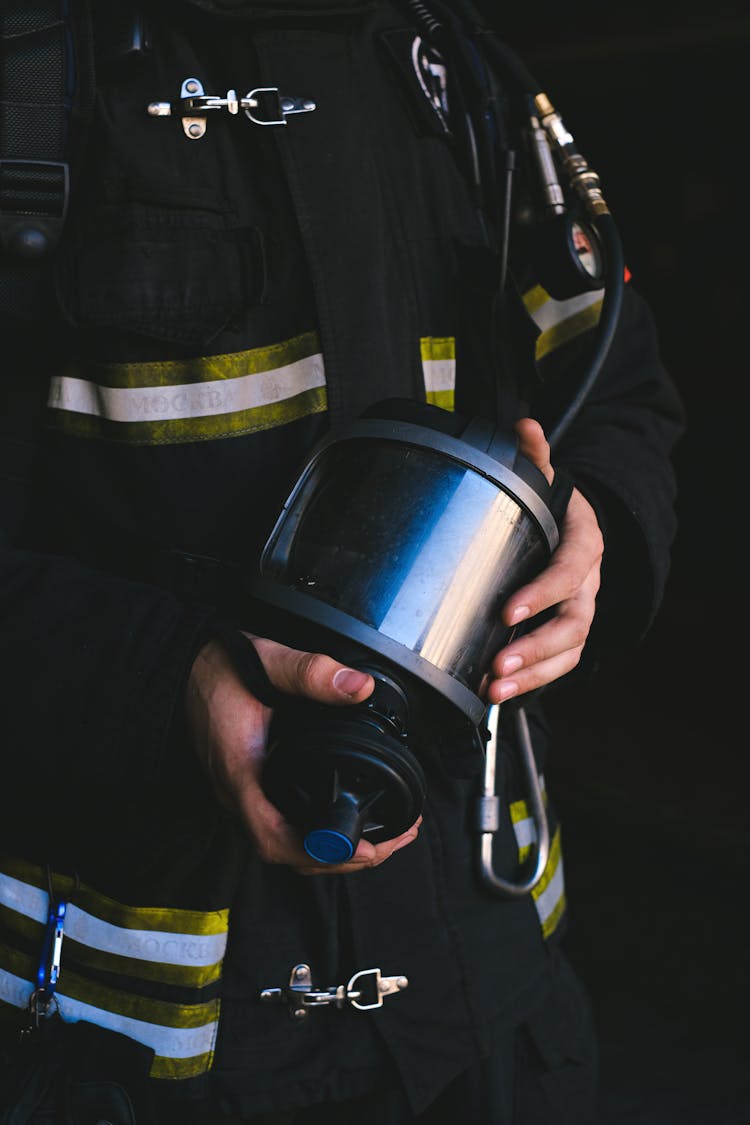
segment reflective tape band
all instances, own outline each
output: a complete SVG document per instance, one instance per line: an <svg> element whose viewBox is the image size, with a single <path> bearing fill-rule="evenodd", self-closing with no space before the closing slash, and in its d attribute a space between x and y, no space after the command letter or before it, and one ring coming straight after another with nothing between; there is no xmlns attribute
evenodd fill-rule
<svg viewBox="0 0 750 1125"><path fill-rule="evenodd" d="M523 855L524 859L528 854L532 845L536 843L537 839L537 833L535 824L531 817L526 817L513 825L519 850Z"/></svg>
<svg viewBox="0 0 750 1125"><path fill-rule="evenodd" d="M150 1073L152 1077L186 1078L205 1073L211 1066L218 1027L219 1001L215 1000L199 1005L179 1005L120 993L102 986L89 984L69 974L64 988L58 990L56 997L59 1014L65 1022L85 1021L94 1025L123 1034L153 1050L155 1054ZM23 975L8 969L0 969L0 1001L20 1009L27 1008L35 985ZM27 961L30 972L31 961L0 945L0 956L5 963ZM94 1002L96 993L103 1003Z"/></svg>
<svg viewBox="0 0 750 1125"><path fill-rule="evenodd" d="M526 309L540 330L540 334L536 342L536 359L540 360L561 345L595 327L600 318L603 300L603 290L593 290L562 301L555 300L540 286L535 286L524 294L523 299Z"/></svg>
<svg viewBox="0 0 750 1125"><path fill-rule="evenodd" d="M546 939L554 932L566 908L566 902L560 830L559 826L552 838L549 857L541 879L531 892L540 921L543 935ZM510 813L519 853L519 859L522 863L528 856L537 839L537 831L525 801L515 801L510 806Z"/></svg>
<svg viewBox="0 0 750 1125"><path fill-rule="evenodd" d="M537 841L537 833L533 819L530 815L527 804L523 799L510 803L509 810L519 850L523 850L525 858L531 845ZM545 805L547 800L546 786L544 776L539 774L539 783Z"/></svg>
<svg viewBox="0 0 750 1125"><path fill-rule="evenodd" d="M426 401L449 410L454 410L455 396L456 364L455 355L455 339L451 337L425 337L420 339L420 349L426 396Z"/></svg>
<svg viewBox="0 0 750 1125"><path fill-rule="evenodd" d="M316 333L308 333L279 345L226 355L157 363L96 365L87 373L73 367L52 378L48 401L53 426L78 436L101 437L136 444L167 444L238 436L286 424L301 417L327 409L325 370Z"/></svg>
<svg viewBox="0 0 750 1125"><path fill-rule="evenodd" d="M66 961L103 968L115 973L171 984L201 987L219 978L227 941L228 910L202 912L128 906L107 898L85 886L76 891L76 901L68 905L65 927ZM20 865L6 862L4 867L15 866L15 874L0 871L0 909L8 927L27 936L39 936L47 916L48 894L39 884L42 880L41 870L26 866L25 879L18 878ZM53 883L62 895L65 880L53 877Z"/></svg>
<svg viewBox="0 0 750 1125"><path fill-rule="evenodd" d="M559 828L555 833L551 845L549 859L542 878L532 892L544 937L549 937L558 925L566 906L564 874Z"/></svg>
<svg viewBox="0 0 750 1125"><path fill-rule="evenodd" d="M146 387L120 388L104 387L84 379L67 376L53 377L48 405L55 409L98 416L113 422L153 422L240 413L295 397L300 393L325 384L322 356L318 354L271 371L240 376L230 380L200 384L179 384L169 387Z"/></svg>

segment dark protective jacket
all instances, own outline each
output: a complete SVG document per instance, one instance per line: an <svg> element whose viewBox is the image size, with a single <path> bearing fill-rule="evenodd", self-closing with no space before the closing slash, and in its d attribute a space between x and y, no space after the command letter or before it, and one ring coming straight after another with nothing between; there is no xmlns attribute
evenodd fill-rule
<svg viewBox="0 0 750 1125"><path fill-rule="evenodd" d="M533 897L506 902L481 887L469 825L478 763L460 760L438 731L430 758L425 822L418 841L366 875L311 879L260 863L238 827L218 806L190 750L180 711L185 680L196 652L228 615L252 625L251 607L189 586L179 560L186 552L250 569L305 456L317 436L393 394L488 414L495 409L497 264L445 118L453 112L426 83L415 28L399 6L378 2L251 9L242 5L152 6L150 51L138 62L100 67L96 110L48 305L4 324L5 429L38 446L23 507L7 519L0 588L3 640L3 779L0 814L0 1016L14 1027L33 987L50 888L69 902L58 996L61 1016L121 1033L143 1046L142 1066L166 1097L215 1097L247 1113L360 1093L399 1077L417 1111L484 1051L493 1021L517 1022L562 930L565 909L559 831L544 880ZM658 606L668 570L674 488L668 453L681 427L680 402L660 363L649 311L629 286L615 342L597 385L560 446L557 459L598 508L607 540L600 610L589 647L593 656L640 638ZM548 426L578 383L602 295L556 303L515 259L500 347L529 410ZM324 1007L296 1024L283 1007L260 1004L260 990L285 985L299 963L310 964L316 988L342 984L362 968L409 977L409 987L370 1013ZM207 113L205 136L189 139L178 116L149 116L150 102L177 102L182 83L194 77L210 95L272 87L317 105L277 126L252 124L243 114ZM504 813L496 845L497 868L511 875L532 838L510 739L499 766ZM543 717L531 707L540 766L544 750Z"/></svg>

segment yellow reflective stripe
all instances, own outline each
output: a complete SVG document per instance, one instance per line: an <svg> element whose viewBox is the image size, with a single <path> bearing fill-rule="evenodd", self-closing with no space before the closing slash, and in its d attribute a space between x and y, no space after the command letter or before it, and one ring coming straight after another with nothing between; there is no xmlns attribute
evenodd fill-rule
<svg viewBox="0 0 750 1125"><path fill-rule="evenodd" d="M514 825L520 821L529 817L529 812L526 802L521 799L510 804L509 809L511 820Z"/></svg>
<svg viewBox="0 0 750 1125"><path fill-rule="evenodd" d="M532 842L536 840L536 831L527 804L525 800L519 800L509 804L509 811L519 845L521 846L520 834L528 834L527 824L531 826L531 838ZM546 805L547 799L546 786L544 777L541 773L539 776L539 783L543 799Z"/></svg>
<svg viewBox="0 0 750 1125"><path fill-rule="evenodd" d="M524 293L522 298L527 311L531 315L544 304L551 299L546 290L540 285L536 285Z"/></svg>
<svg viewBox="0 0 750 1125"><path fill-rule="evenodd" d="M455 337L422 337L420 341L420 351L427 402L449 410L454 410L456 369L455 354Z"/></svg>
<svg viewBox="0 0 750 1125"><path fill-rule="evenodd" d="M452 390L446 390L444 391L428 391L426 394L426 400L427 402L452 412L455 408L455 392Z"/></svg>
<svg viewBox="0 0 750 1125"><path fill-rule="evenodd" d="M595 327L599 320L601 313L603 296L601 290L589 291L571 298L560 301L554 299L538 284L523 295L524 305L540 330L536 343L536 359L540 360L557 348L572 339Z"/></svg>
<svg viewBox="0 0 750 1125"><path fill-rule="evenodd" d="M424 337L420 339L420 351L422 360L455 360L455 337Z"/></svg>
<svg viewBox="0 0 750 1125"><path fill-rule="evenodd" d="M194 1005L177 1004L121 992L90 981L68 972L63 987L56 994L59 1013L66 1022L84 1021L121 1033L154 1050L155 1056L151 1070L152 1076L185 1077L204 1072L211 1067L217 1031L220 1005L217 999ZM34 986L31 980L34 970L32 959L0 944L0 961L9 968L0 969L0 1001L16 1008L26 1008Z"/></svg>
<svg viewBox="0 0 750 1125"><path fill-rule="evenodd" d="M161 1079L182 1079L199 1076L209 1071L213 1062L214 1050L202 1054L183 1059L176 1059L155 1055L150 1070L150 1078Z"/></svg>
<svg viewBox="0 0 750 1125"><path fill-rule="evenodd" d="M556 929L567 908L567 902L564 889L560 895L555 906L551 911L541 922L542 934L545 939L549 938Z"/></svg>
<svg viewBox="0 0 750 1125"><path fill-rule="evenodd" d="M279 426L327 408L324 365L317 333L310 332L275 345L231 354L174 361L92 365L88 369L73 365L51 379L48 403L51 425L75 436L100 438L137 444L171 444L240 436Z"/></svg>
<svg viewBox="0 0 750 1125"><path fill-rule="evenodd" d="M541 879L531 892L541 924L543 936L547 938L555 929L565 909L565 893L560 831L558 827L553 837L548 861Z"/></svg>
<svg viewBox="0 0 750 1125"><path fill-rule="evenodd" d="M565 910L566 904L560 830L558 826L551 841L549 857L540 881L531 892L540 921L544 938L548 937L556 928ZM529 857L532 845L537 841L537 832L526 802L522 800L511 803L509 809L517 842L519 859L522 863Z"/></svg>
<svg viewBox="0 0 750 1125"><path fill-rule="evenodd" d="M542 333L538 338L536 344L536 358L541 359L554 350L574 338L597 326L601 314L602 302L601 298L598 302L584 309L560 324Z"/></svg>
<svg viewBox="0 0 750 1125"><path fill-rule="evenodd" d="M101 968L109 972L162 983L201 988L219 978L227 942L228 910L209 912L169 910L162 908L132 907L117 903L84 886L75 893L76 901L68 904L64 929L64 963ZM47 915L48 899L46 890L37 886L42 872L27 865L26 874L35 880L32 884L0 871L0 916L9 929L32 941L40 940ZM54 889L64 897L73 891L70 879L53 877ZM83 909L83 903L97 911Z"/></svg>
<svg viewBox="0 0 750 1125"><path fill-rule="evenodd" d="M290 365L320 353L320 342L317 332L311 331L272 345L225 354L176 360L97 364L85 372L72 365L63 374L72 377L85 378L101 387L130 389L163 388L228 380L254 374L260 374Z"/></svg>

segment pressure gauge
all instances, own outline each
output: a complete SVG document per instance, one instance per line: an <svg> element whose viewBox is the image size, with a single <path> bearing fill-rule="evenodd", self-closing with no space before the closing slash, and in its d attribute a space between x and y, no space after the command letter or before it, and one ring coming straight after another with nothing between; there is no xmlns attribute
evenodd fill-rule
<svg viewBox="0 0 750 1125"><path fill-rule="evenodd" d="M540 284L554 299L563 300L593 290L601 289L604 284L604 257L600 240L594 225L585 216L569 211L542 220L532 231L532 254L536 275Z"/></svg>

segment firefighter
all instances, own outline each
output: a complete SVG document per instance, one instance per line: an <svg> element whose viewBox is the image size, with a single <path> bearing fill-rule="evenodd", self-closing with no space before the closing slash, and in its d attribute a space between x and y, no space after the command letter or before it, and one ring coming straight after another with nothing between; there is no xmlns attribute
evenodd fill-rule
<svg viewBox="0 0 750 1125"><path fill-rule="evenodd" d="M517 92L501 77L491 89L501 152L517 153L507 233L500 216L502 158L489 167L471 77L450 40L473 27L461 6L438 7L431 17L395 0L274 0L264 7L239 0L158 0L143 12L124 4L128 50L93 4L96 85L60 238L32 302L17 270L3 308L3 427L7 461L0 611L4 640L0 911L0 1015L4 1122L171 1122L433 1122L465 1117L489 1125L594 1121L596 1050L588 1001L561 948L567 917L559 827L547 797L553 839L543 878L528 896L497 897L479 878L469 814L477 791L477 765L453 754L451 723L433 730L423 812L400 834L373 844L364 837L347 863L316 861L263 789L264 747L272 715L295 696L346 709L371 696L373 676L320 650L290 646L253 617L245 582L311 448L376 402L393 397L493 418L504 399L522 452L546 478L570 481L558 547L543 572L507 597L501 612L511 636L491 661L482 691L487 704L525 701L540 773L547 753L542 690L641 640L661 602L675 524L671 450L683 427L681 400L661 364L649 310L628 281L598 378L558 443L549 444L562 409L574 397L604 310L601 284L559 297L538 280L545 260L522 224L533 181L512 124ZM534 839L511 727L500 724L498 869L513 871ZM576 251L592 245L578 227Z"/></svg>

